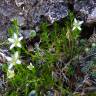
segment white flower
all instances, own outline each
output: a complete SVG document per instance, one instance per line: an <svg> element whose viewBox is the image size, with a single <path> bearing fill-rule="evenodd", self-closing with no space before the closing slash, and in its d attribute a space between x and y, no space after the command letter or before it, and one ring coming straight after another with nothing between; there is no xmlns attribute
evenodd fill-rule
<svg viewBox="0 0 96 96"><path fill-rule="evenodd" d="M12 78L15 76L14 70L8 70L7 73L7 78L11 79Z"/></svg>
<svg viewBox="0 0 96 96"><path fill-rule="evenodd" d="M31 70L35 67L32 65L32 63L29 63L31 64L27 66L28 69Z"/></svg>
<svg viewBox="0 0 96 96"><path fill-rule="evenodd" d="M19 54L17 50L14 54L14 55L11 56L13 57L6 57L6 58L9 63L9 69L11 69L14 65L19 64L21 64L21 61L19 59Z"/></svg>
<svg viewBox="0 0 96 96"><path fill-rule="evenodd" d="M8 41L13 44L10 46L10 50L11 49L15 47L20 47L21 49L21 46L20 41L24 38L22 37L18 38L17 34L15 32L12 38L8 38Z"/></svg>
<svg viewBox="0 0 96 96"><path fill-rule="evenodd" d="M75 19L77 18L75 18L73 23L73 27L72 30L73 30L77 29L81 31L81 26L83 22L84 21L79 21Z"/></svg>

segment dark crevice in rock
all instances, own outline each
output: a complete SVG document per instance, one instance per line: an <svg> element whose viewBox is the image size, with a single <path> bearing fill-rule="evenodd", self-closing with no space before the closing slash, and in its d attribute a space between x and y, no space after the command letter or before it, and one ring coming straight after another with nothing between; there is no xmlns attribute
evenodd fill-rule
<svg viewBox="0 0 96 96"><path fill-rule="evenodd" d="M87 39L92 35L94 27L93 26L89 27L87 26L83 26L83 29L81 33L81 38L85 39L84 38L86 39L87 37Z"/></svg>
<svg viewBox="0 0 96 96"><path fill-rule="evenodd" d="M81 37L81 38L85 39L89 39L92 34L93 34L94 30L94 29L96 26L94 25L90 26L86 26L86 25L82 27L82 31L80 35Z"/></svg>

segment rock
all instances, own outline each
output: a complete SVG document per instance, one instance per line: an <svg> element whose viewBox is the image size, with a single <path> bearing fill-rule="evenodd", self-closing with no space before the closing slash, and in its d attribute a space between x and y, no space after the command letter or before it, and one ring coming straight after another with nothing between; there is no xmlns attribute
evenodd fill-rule
<svg viewBox="0 0 96 96"><path fill-rule="evenodd" d="M53 23L56 21L61 19L67 16L68 14L68 10L64 3L65 2L59 2L55 4L54 2L49 8L48 12L45 12L47 13L43 16L47 17L50 22Z"/></svg>
<svg viewBox="0 0 96 96"><path fill-rule="evenodd" d="M43 20L48 21L51 23L55 23L54 22L63 18L67 16L68 14L68 8L66 2L63 0L1 0L0 3L0 40L6 40L7 35L8 35L7 31L11 23L11 20L15 18L19 21L20 28L23 29L20 27L25 26L27 29L24 30L32 30L32 27L36 26L42 22ZM31 25L31 29L30 27Z"/></svg>
<svg viewBox="0 0 96 96"><path fill-rule="evenodd" d="M9 2L11 3L2 2L2 4L0 0L0 14L4 16L5 17L9 17L9 18L16 15L17 14L19 10L18 9L15 5L14 2Z"/></svg>
<svg viewBox="0 0 96 96"><path fill-rule="evenodd" d="M20 30L21 35L22 34L25 39L28 39L30 36L30 30Z"/></svg>
<svg viewBox="0 0 96 96"><path fill-rule="evenodd" d="M10 2L9 2L3 0L1 1L0 2L0 41L5 41L7 38L8 32L8 28L9 28L11 23L10 20L12 17L16 16L16 14L17 14L19 10L17 10L16 5L15 7L13 2L11 3L9 3L12 1L10 0ZM9 0L8 0L8 1L9 1Z"/></svg>
<svg viewBox="0 0 96 96"><path fill-rule="evenodd" d="M89 14L86 22L89 23L95 23L96 21L96 7L95 7L90 14Z"/></svg>
<svg viewBox="0 0 96 96"><path fill-rule="evenodd" d="M24 4L24 0L15 0L16 5L19 7Z"/></svg>
<svg viewBox="0 0 96 96"><path fill-rule="evenodd" d="M34 90L32 90L29 94L28 96L36 96L36 91Z"/></svg>
<svg viewBox="0 0 96 96"><path fill-rule="evenodd" d="M40 22L41 21L41 17L45 17L47 21L48 20L51 24L52 23L56 21L61 19L62 18L66 17L68 14L68 9L64 1L60 0L53 1L55 0L51 1L53 0L47 0L49 1L44 1L41 3L40 1L37 6L37 7L34 8L36 9L31 10L30 14L32 18L33 16L33 23L35 23L35 24Z"/></svg>
<svg viewBox="0 0 96 96"><path fill-rule="evenodd" d="M96 23L96 13L95 15L96 11L96 0L78 0L80 1L76 0L75 0L74 5L74 9L76 13L77 11L76 15L77 13L77 17L82 19L85 20L85 23L90 24L94 23L95 21Z"/></svg>
<svg viewBox="0 0 96 96"><path fill-rule="evenodd" d="M3 16L3 15L0 14L0 43L4 40L8 39L7 38L7 34L8 36L7 31L9 26L10 26L8 18Z"/></svg>

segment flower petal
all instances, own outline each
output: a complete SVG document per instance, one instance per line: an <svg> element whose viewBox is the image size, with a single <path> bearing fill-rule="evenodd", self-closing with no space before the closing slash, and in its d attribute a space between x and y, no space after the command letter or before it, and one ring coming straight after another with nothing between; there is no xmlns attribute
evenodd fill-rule
<svg viewBox="0 0 96 96"><path fill-rule="evenodd" d="M10 57L6 56L7 61L11 61L13 59Z"/></svg>
<svg viewBox="0 0 96 96"><path fill-rule="evenodd" d="M10 46L10 50L14 48L15 46L15 44L13 44Z"/></svg>
<svg viewBox="0 0 96 96"><path fill-rule="evenodd" d="M19 40L20 41L24 38L22 37L20 37Z"/></svg>
<svg viewBox="0 0 96 96"><path fill-rule="evenodd" d="M19 60L16 61L17 64L21 64L21 61Z"/></svg>
<svg viewBox="0 0 96 96"><path fill-rule="evenodd" d="M12 43L14 43L14 39L10 38L8 38L8 41Z"/></svg>
<svg viewBox="0 0 96 96"><path fill-rule="evenodd" d="M79 25L82 25L83 21L79 21Z"/></svg>
<svg viewBox="0 0 96 96"><path fill-rule="evenodd" d="M79 26L78 27L78 28L81 32L81 27Z"/></svg>
<svg viewBox="0 0 96 96"><path fill-rule="evenodd" d="M75 24L79 22L77 21L75 17L74 22Z"/></svg>
<svg viewBox="0 0 96 96"><path fill-rule="evenodd" d="M17 46L18 47L22 48L21 47L21 45L18 41Z"/></svg>
<svg viewBox="0 0 96 96"><path fill-rule="evenodd" d="M17 39L17 35L18 34L14 33L14 39Z"/></svg>
<svg viewBox="0 0 96 96"><path fill-rule="evenodd" d="M75 25L72 29L72 31L76 29Z"/></svg>

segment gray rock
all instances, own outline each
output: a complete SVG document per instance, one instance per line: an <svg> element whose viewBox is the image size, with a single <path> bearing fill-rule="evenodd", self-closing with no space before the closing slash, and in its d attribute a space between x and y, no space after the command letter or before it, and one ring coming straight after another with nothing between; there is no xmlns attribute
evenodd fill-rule
<svg viewBox="0 0 96 96"><path fill-rule="evenodd" d="M45 12L47 13L43 16L47 17L50 22L53 23L56 21L61 19L62 18L66 17L68 14L68 10L64 3L63 1L63 3L59 2L55 4L54 2L49 8L48 12Z"/></svg>
<svg viewBox="0 0 96 96"><path fill-rule="evenodd" d="M26 40L27 39L31 38L31 34L32 30L20 30L20 32L23 36Z"/></svg>
<svg viewBox="0 0 96 96"><path fill-rule="evenodd" d="M95 22L96 22L96 0L75 0L74 7L74 9L77 13L77 17L82 18L80 19L86 20L84 21L88 24L91 24Z"/></svg>
<svg viewBox="0 0 96 96"><path fill-rule="evenodd" d="M52 23L56 21L61 19L62 18L66 17L68 14L68 9L64 1L60 0L61 1L57 0L56 2L53 0L54 1L50 0L48 1L43 1L42 4L38 5L32 13L34 14L30 15L33 17L33 22L36 23L40 22L41 18L41 16L45 17L50 23Z"/></svg>
<svg viewBox="0 0 96 96"><path fill-rule="evenodd" d="M8 0L8 2L3 0L1 1L0 2L0 41L5 41L7 38L8 33L8 29L10 26L10 18L14 17L15 15L16 17L16 13L17 14L19 10L17 10L14 4L15 3L10 3L9 1L11 0Z"/></svg>
<svg viewBox="0 0 96 96"><path fill-rule="evenodd" d="M40 0L15 0L16 5L19 7L23 5L23 4L28 5L26 4L31 4L31 6L34 6L38 1L42 1Z"/></svg>
<svg viewBox="0 0 96 96"><path fill-rule="evenodd" d="M36 93L36 91L34 90L30 92L28 96L37 96Z"/></svg>
<svg viewBox="0 0 96 96"><path fill-rule="evenodd" d="M6 39L7 39L7 31L9 26L10 26L8 18L7 18L0 14L0 42Z"/></svg>
<svg viewBox="0 0 96 96"><path fill-rule="evenodd" d="M95 7L90 14L89 14L86 22L88 23L92 23L96 22L96 7Z"/></svg>
<svg viewBox="0 0 96 96"><path fill-rule="evenodd" d="M36 26L42 22L43 20L48 21L51 23L55 23L54 22L63 18L67 16L68 14L68 9L65 1L63 0L1 0L0 3L0 40L5 40L8 34L7 31L10 25L11 21L13 18L17 18L17 19L19 22L20 27L25 26L26 29L24 30L31 30L33 26ZM31 28L28 27L32 26L31 27Z"/></svg>

